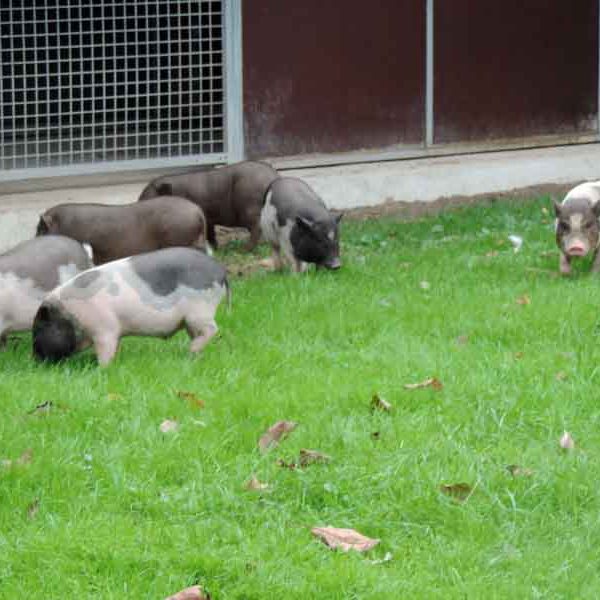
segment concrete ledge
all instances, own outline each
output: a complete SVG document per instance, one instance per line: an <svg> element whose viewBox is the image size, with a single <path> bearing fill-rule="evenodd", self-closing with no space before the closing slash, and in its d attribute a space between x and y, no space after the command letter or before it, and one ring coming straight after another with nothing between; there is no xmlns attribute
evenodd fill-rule
<svg viewBox="0 0 600 600"><path fill-rule="evenodd" d="M567 184L600 178L600 144L577 145L427 158L311 168L279 169L282 174L299 177L307 181L323 198L329 207L339 209L376 206L388 202L432 202L442 197L461 196L466 197L505 192L511 190L549 184ZM67 202L94 202L117 204L134 202L146 183L129 183L120 185L8 194L0 196L0 251L4 251L20 241L33 236L40 213L50 206Z"/></svg>

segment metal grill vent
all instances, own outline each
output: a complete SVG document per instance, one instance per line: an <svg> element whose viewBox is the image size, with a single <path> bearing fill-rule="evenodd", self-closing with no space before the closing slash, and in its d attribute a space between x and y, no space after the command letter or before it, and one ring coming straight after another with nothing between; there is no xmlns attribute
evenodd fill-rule
<svg viewBox="0 0 600 600"><path fill-rule="evenodd" d="M206 161L226 151L225 100L225 28L224 1L134 0L9 0L0 6L0 169L21 169L202 155Z"/></svg>

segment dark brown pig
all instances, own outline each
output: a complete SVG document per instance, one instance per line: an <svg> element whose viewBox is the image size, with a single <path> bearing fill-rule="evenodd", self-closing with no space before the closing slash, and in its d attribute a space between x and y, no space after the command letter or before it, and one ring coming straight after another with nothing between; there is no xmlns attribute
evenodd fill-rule
<svg viewBox="0 0 600 600"><path fill-rule="evenodd" d="M212 247L217 247L215 225L244 228L250 230L250 239L246 247L249 250L254 249L260 238L260 215L266 192L271 182L278 177L277 171L267 164L260 162L247 161L220 168L196 171L183 174L162 176L150 182L140 195L139 200L144 201L161 195L174 195L186 198L201 207L206 217L207 225L207 238Z"/></svg>
<svg viewBox="0 0 600 600"><path fill-rule="evenodd" d="M185 327L191 339L190 351L198 354L218 331L215 315L222 298L229 293L225 268L200 250L189 248L167 248L111 262L84 272L54 290L46 296L37 313L33 326L33 351L37 359L51 362L61 360L92 345L100 364L107 365L117 352L120 338L127 335L167 337Z"/></svg>
<svg viewBox="0 0 600 600"><path fill-rule="evenodd" d="M561 204L554 202L556 218L556 241L561 253L560 256L559 267L561 274L568 275L571 271L571 261L573 257L584 257L591 253L594 254L592 269L594 273L600 272L600 257L598 250L600 239L600 228L598 219L600 214L600 182L589 182L577 186L568 192Z"/></svg>
<svg viewBox="0 0 600 600"><path fill-rule="evenodd" d="M184 198L176 197L159 197L147 202L127 205L79 204L64 204L53 207L40 216L36 235L61 234L90 245L93 251L94 264L99 265L113 260L163 248L177 246L184 247L189 246L205 249L206 243L205 237L206 227L204 215L199 207Z"/></svg>

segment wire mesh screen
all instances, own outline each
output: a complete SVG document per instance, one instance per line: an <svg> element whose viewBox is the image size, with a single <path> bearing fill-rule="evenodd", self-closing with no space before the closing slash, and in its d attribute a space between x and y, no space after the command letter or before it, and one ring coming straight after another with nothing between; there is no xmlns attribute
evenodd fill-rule
<svg viewBox="0 0 600 600"><path fill-rule="evenodd" d="M17 169L47 167L102 162L216 154L226 151L224 81L224 1L133 0L4 0L0 7L0 169Z"/></svg>

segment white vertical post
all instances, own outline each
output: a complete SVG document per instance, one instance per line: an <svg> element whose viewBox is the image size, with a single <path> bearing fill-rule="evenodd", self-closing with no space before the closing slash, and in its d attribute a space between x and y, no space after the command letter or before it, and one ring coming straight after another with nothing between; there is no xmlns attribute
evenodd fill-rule
<svg viewBox="0 0 600 600"><path fill-rule="evenodd" d="M242 0L225 0L225 32L226 42L225 46L226 92L226 102L227 154L229 164L243 159L245 154L244 147L243 122L243 94L242 53Z"/></svg>
<svg viewBox="0 0 600 600"><path fill-rule="evenodd" d="M426 70L425 93L425 143L426 147L432 146L434 142L434 0L426 0Z"/></svg>

